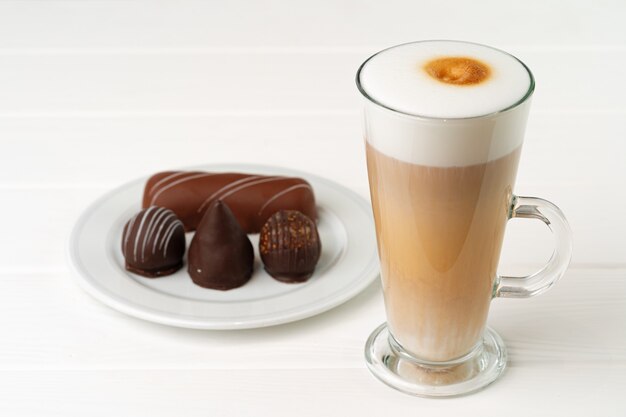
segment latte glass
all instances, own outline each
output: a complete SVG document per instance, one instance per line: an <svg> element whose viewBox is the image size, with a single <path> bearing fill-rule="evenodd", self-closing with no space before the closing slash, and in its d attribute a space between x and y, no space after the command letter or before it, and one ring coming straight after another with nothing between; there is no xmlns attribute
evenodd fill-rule
<svg viewBox="0 0 626 417"><path fill-rule="evenodd" d="M444 118L411 113L375 99L363 79L364 68L381 53L417 43L401 45L382 51L366 60L357 73L357 85L365 100L365 135L369 182L375 222L387 321L373 332L366 343L365 354L368 367L377 378L399 391L422 396L455 396L477 391L497 379L505 369L507 358L505 345L497 333L486 325L490 301L496 297L524 298L540 294L549 288L564 274L571 257L571 233L565 217L555 205L539 198L516 196L513 191L530 102L535 85L532 73L522 62L504 52L480 45L453 41L456 50L464 51L464 45L489 49L490 53L501 54L521 68L527 84L523 86L524 93L513 103L485 114ZM497 276L497 269L506 222L512 218L527 218L542 221L553 231L556 244L553 255L543 269L529 276L521 277ZM445 97L425 97L441 103Z"/></svg>

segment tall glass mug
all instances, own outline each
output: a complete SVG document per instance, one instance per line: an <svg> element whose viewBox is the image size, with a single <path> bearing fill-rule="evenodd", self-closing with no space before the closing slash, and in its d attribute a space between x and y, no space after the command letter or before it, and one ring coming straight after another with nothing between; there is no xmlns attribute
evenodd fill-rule
<svg viewBox="0 0 626 417"><path fill-rule="evenodd" d="M376 377L398 390L421 396L455 396L475 391L496 380L505 368L507 355L502 339L486 323L490 302L495 297L531 297L548 289L565 272L571 256L570 230L562 212L550 202L538 198L515 196L513 191L528 113L535 84L531 72L521 61L502 51L482 45L455 41L422 41L395 46L373 55L357 71L357 85L365 99L365 134L368 174L376 229L387 322L373 332L366 344L366 359L369 368ZM547 265L537 273L524 277L505 277L496 275L506 222L513 217L539 219L554 232L556 248Z"/></svg>

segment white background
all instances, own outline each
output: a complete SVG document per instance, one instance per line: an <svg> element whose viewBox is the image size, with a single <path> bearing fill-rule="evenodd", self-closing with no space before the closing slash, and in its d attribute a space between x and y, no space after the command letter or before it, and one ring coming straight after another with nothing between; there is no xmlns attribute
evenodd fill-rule
<svg viewBox="0 0 626 417"><path fill-rule="evenodd" d="M166 415L205 416L252 415L293 416L401 414L421 415L518 415L617 416L626 414L626 220L626 114L624 74L626 70L626 4L622 1L398 1L232 1L225 2L0 1L0 213L4 221L0 243L0 415ZM362 349L369 332L385 318L378 283L349 302L320 316L268 329L211 332L170 328L126 317L93 300L72 282L63 257L69 232L80 211L100 194L129 180L168 168L214 162L245 162L271 164L306 170L335 180L368 197L355 71L360 63L377 50L405 41L438 38L464 39L493 45L515 54L532 68L537 80L516 193L541 196L557 203L569 217L575 237L573 264L561 282L548 293L532 300L495 300L488 322L501 333L509 348L510 365L502 380L477 395L449 400L425 400L397 393L372 378L364 366ZM511 221L506 237L501 273L532 272L548 258L552 244L549 231L537 222Z"/></svg>

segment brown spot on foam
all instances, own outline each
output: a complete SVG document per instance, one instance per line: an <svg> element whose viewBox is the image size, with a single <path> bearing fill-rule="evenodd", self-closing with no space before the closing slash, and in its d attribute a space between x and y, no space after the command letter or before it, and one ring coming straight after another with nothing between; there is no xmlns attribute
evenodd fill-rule
<svg viewBox="0 0 626 417"><path fill-rule="evenodd" d="M491 73L490 67L486 64L473 58L465 57L442 57L431 60L422 67L431 77L443 83L461 86L470 86L482 83L490 77Z"/></svg>

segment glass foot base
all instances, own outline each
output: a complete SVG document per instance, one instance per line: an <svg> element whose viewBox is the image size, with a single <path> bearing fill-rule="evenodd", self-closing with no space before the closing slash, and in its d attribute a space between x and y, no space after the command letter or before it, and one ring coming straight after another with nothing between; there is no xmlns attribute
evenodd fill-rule
<svg viewBox="0 0 626 417"><path fill-rule="evenodd" d="M464 395L478 391L495 381L502 373L506 367L507 355L505 346L499 335L490 328L486 328L483 337L482 344L478 345L472 352L464 357L452 362L438 363L424 362L414 358L402 349L391 336L386 323L384 323L371 334L366 343L365 350L366 361L369 369L375 377L391 387L408 394L425 397L447 397Z"/></svg>

